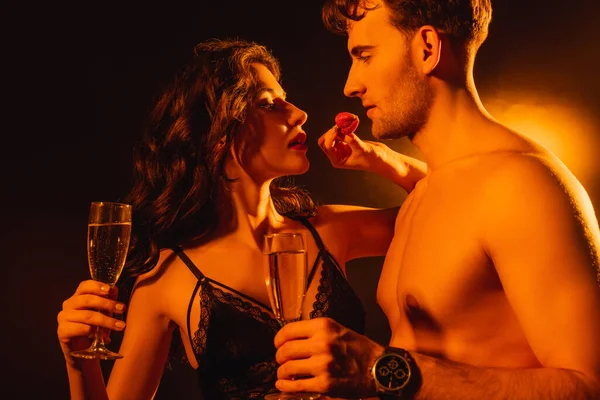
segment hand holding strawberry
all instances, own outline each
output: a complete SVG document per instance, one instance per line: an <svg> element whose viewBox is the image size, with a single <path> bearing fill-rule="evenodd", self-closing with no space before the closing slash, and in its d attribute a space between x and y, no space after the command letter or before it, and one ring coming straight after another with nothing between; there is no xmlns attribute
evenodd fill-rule
<svg viewBox="0 0 600 400"><path fill-rule="evenodd" d="M375 142L361 140L354 132L357 128L359 124L359 117L348 112L341 112L336 115L335 119L336 125L318 139L318 144L325 153L334 167L339 168L363 170L370 170L377 161L378 154L385 145Z"/></svg>
<svg viewBox="0 0 600 400"><path fill-rule="evenodd" d="M359 119L356 115L346 112L341 112L336 115L335 119L336 125L330 129L317 140L319 145L330 161L333 167L338 168L360 170L372 172L384 177L404 188L409 192L413 189L417 181L423 178L427 172L427 165L419 160L394 151L381 142L362 140L354 133L359 124Z"/></svg>

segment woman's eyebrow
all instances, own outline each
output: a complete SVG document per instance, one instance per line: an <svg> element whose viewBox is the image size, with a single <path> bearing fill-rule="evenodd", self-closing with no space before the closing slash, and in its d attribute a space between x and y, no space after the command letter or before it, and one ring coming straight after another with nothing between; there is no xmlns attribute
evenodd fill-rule
<svg viewBox="0 0 600 400"><path fill-rule="evenodd" d="M260 87L257 92L257 97L258 97L263 94L261 93L267 92L271 93L274 96L283 98L285 100L288 94L284 91L279 91L275 89L268 87Z"/></svg>

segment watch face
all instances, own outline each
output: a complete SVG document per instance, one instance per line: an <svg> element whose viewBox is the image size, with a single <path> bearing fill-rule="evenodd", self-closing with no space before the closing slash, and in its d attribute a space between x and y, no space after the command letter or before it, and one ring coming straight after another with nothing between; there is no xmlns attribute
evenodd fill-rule
<svg viewBox="0 0 600 400"><path fill-rule="evenodd" d="M411 374L409 364L404 358L394 354L386 354L378 360L373 371L375 380L387 391L394 391L403 389L408 382Z"/></svg>

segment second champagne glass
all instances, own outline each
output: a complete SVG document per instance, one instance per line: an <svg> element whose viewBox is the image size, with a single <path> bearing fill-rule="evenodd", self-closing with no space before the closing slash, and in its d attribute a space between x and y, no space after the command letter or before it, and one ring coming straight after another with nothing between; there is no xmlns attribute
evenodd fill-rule
<svg viewBox="0 0 600 400"><path fill-rule="evenodd" d="M116 284L124 266L129 247L132 220L131 205L127 204L111 202L92 202L89 216L87 240L87 248L89 269L92 279L106 284L112 287ZM82 350L71 352L72 357L91 359L96 358L106 360L110 360L123 357L121 355L111 351L105 347L101 328L96 328L94 340L89 348Z"/></svg>
<svg viewBox="0 0 600 400"><path fill-rule="evenodd" d="M289 322L297 321L302 318L303 303L307 287L307 255L303 235L299 233L274 233L265 235L263 248L264 260L265 280L272 310L276 318L282 326ZM303 392L293 393L286 393L280 392L266 395L264 400L310 400L317 399L322 396L317 393L307 393Z"/></svg>

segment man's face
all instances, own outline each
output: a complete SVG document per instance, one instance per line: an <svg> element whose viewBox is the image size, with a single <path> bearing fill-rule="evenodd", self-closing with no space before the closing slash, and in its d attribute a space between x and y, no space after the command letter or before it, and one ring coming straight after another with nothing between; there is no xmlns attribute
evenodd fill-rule
<svg viewBox="0 0 600 400"><path fill-rule="evenodd" d="M411 53L411 45L406 36L391 24L389 11L381 1L377 1L378 8L368 12L362 20L351 23L348 33L348 49L352 58L352 63L344 90L347 97L359 97L367 111L367 115L372 121L372 135L379 139L396 139L406 136L412 138L427 122L432 102L432 93L424 77L415 66Z"/></svg>

